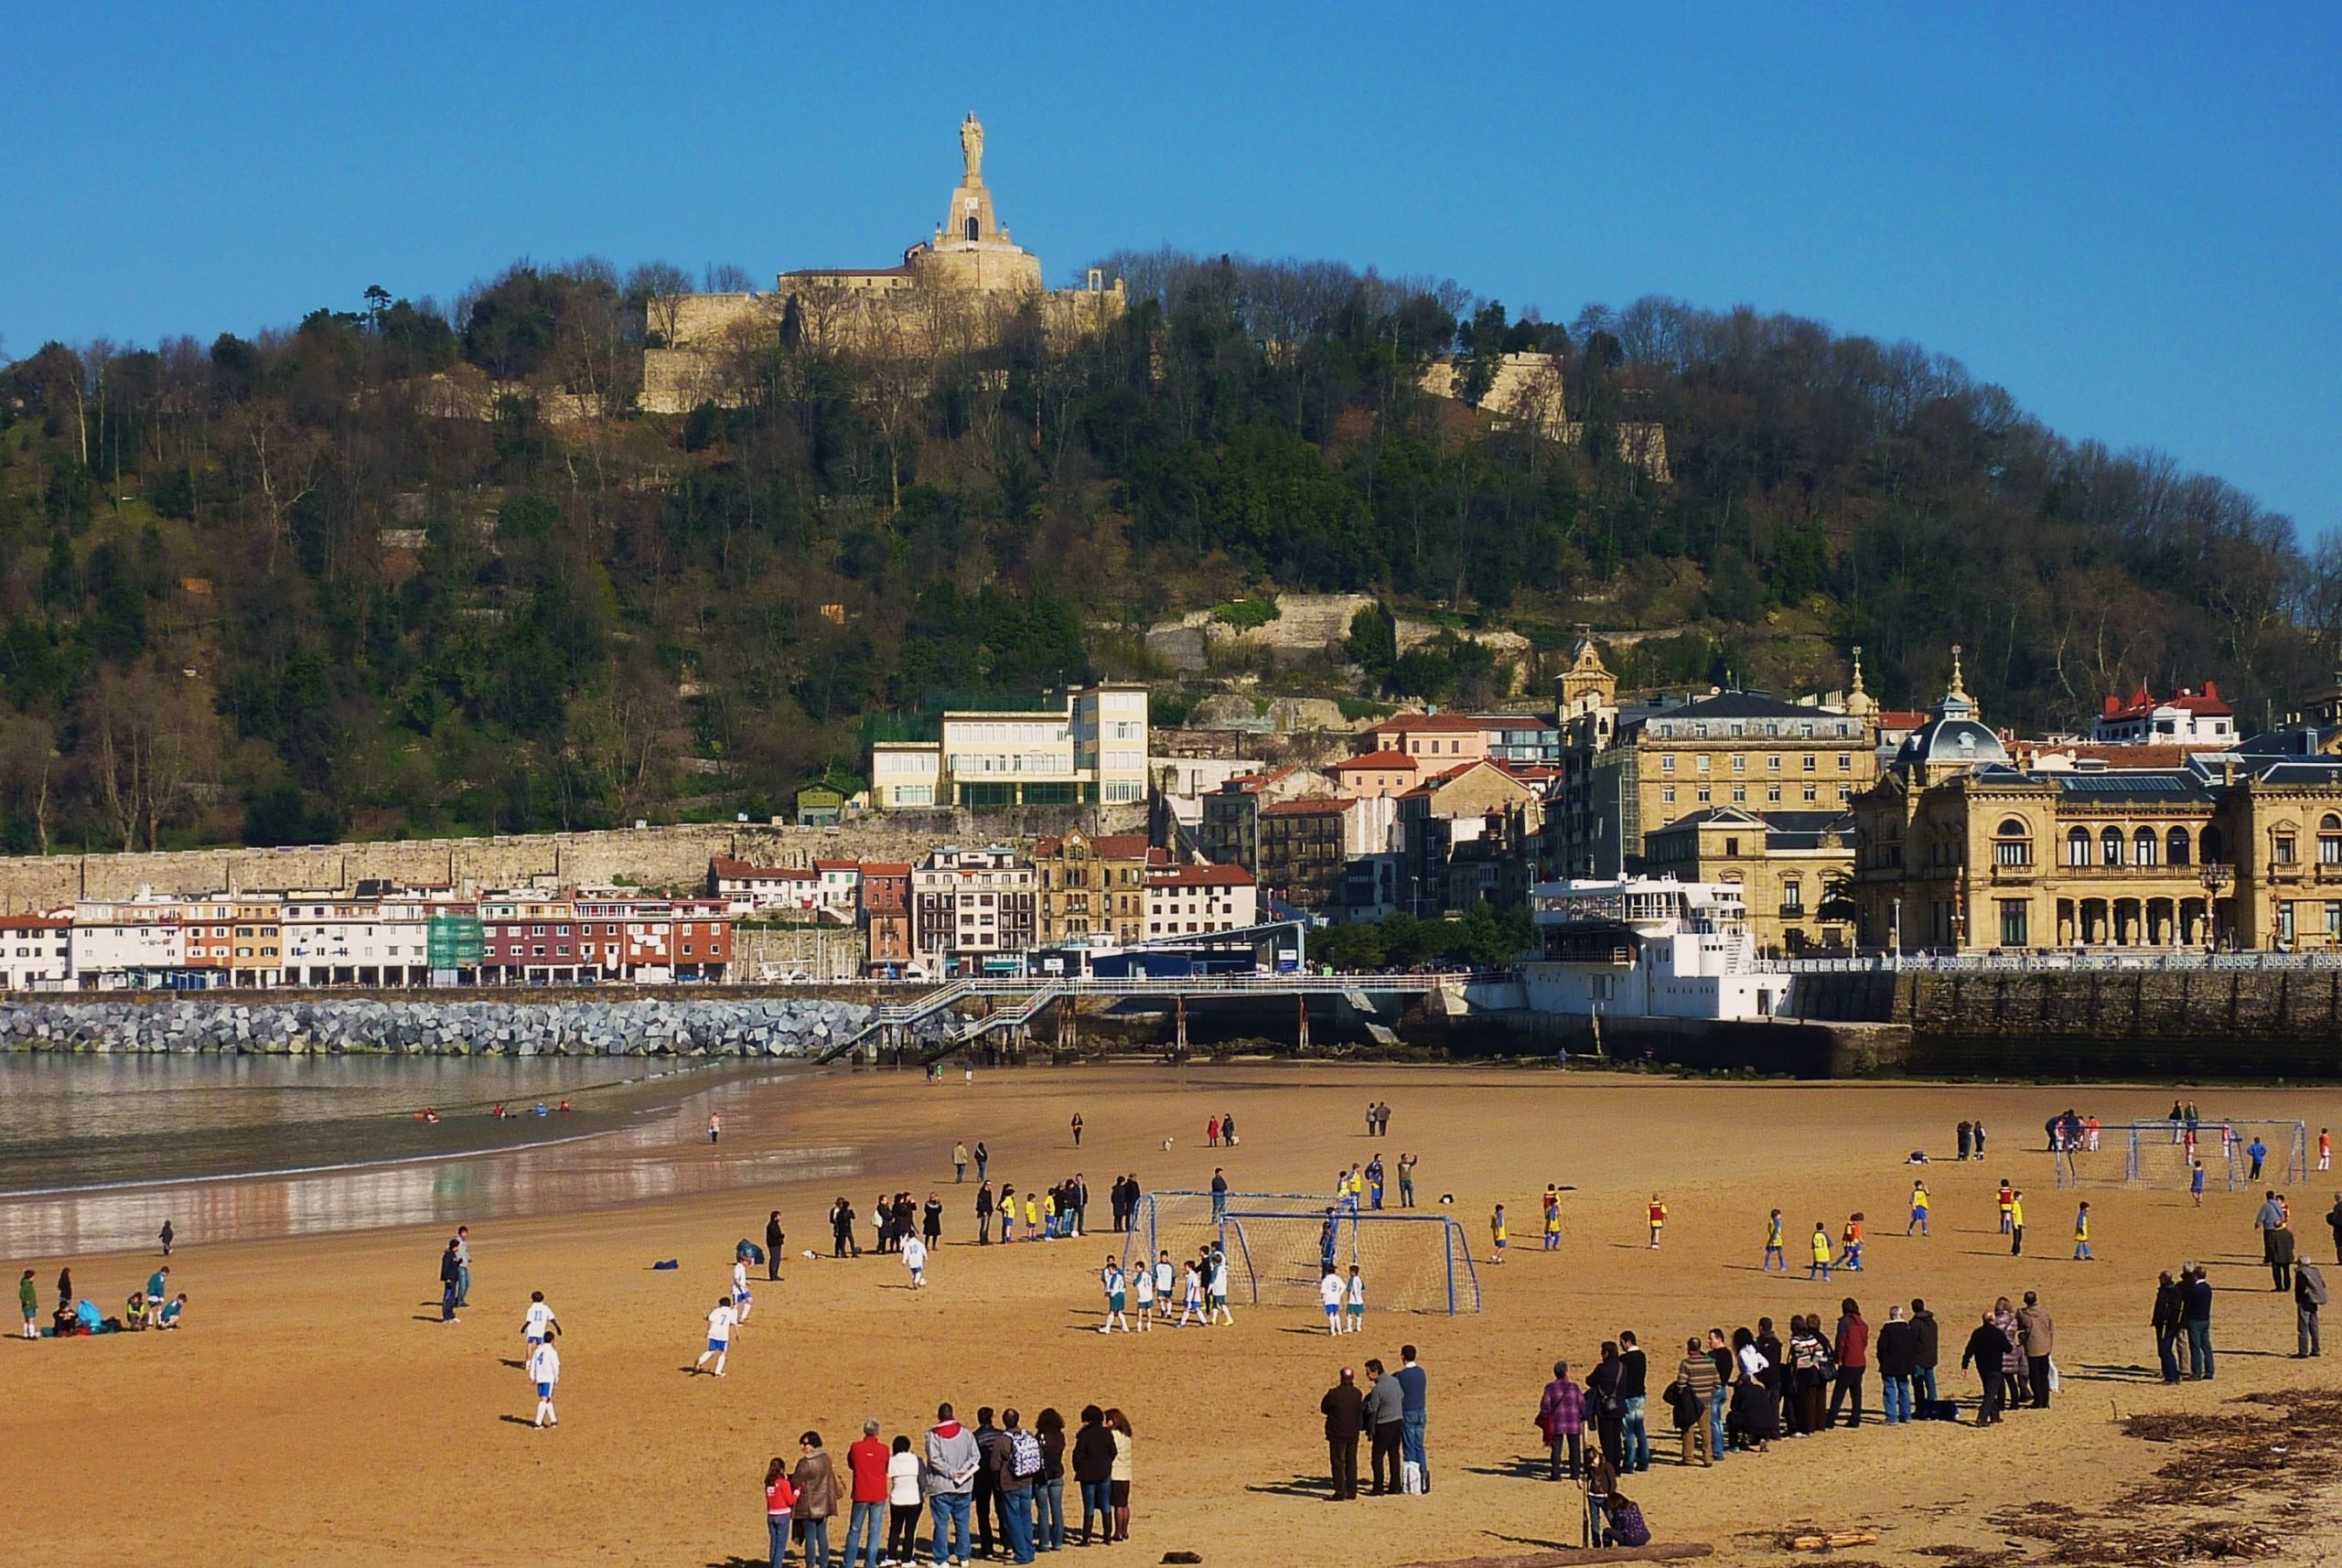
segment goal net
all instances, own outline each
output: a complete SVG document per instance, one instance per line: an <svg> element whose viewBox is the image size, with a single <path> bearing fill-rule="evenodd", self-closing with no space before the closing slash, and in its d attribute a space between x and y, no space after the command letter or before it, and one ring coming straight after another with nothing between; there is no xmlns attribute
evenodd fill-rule
<svg viewBox="0 0 2342 1568"><path fill-rule="evenodd" d="M1228 1260L1230 1301L1241 1305L1317 1308L1323 1268L1329 1262L1345 1277L1354 1264L1359 1271L1369 1310L1456 1314L1480 1311L1480 1290L1461 1225L1446 1216L1360 1209L1353 1201L1330 1204L1325 1197L1290 1194L1160 1191L1145 1195L1125 1241L1125 1270L1166 1252L1181 1265L1219 1245Z"/></svg>
<svg viewBox="0 0 2342 1568"><path fill-rule="evenodd" d="M2230 1190L2258 1183L2272 1184L2302 1181L2308 1176L2308 1137L2304 1122L2278 1120L2204 1119L2192 1123L2197 1156L2206 1167L2208 1188L2224 1175ZM2133 1179L2148 1185L2161 1185L2177 1152L2185 1149L2190 1123L2162 1121L2132 1123ZM2186 1184L2185 1159L2179 1165L2181 1186Z"/></svg>

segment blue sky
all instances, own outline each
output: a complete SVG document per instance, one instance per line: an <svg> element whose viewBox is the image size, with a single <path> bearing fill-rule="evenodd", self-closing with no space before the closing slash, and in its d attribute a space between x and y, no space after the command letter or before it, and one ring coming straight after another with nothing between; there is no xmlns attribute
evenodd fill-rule
<svg viewBox="0 0 2342 1568"><path fill-rule="evenodd" d="M15 145L0 164L0 349L21 357L49 338L142 342L285 324L319 304L354 309L368 284L444 299L517 257L738 263L761 278L792 265L886 263L933 226L957 171L956 119L980 113L1001 217L1061 280L1094 254L1127 245L1317 257L1442 276L1552 317L1656 292L1718 308L1746 303L1952 354L2068 435L2159 448L2236 483L2315 535L2342 521L2342 6L1483 6L1259 5L1226 8L793 5L636 7L578 0L560 5L20 5L11 16L0 75Z"/></svg>

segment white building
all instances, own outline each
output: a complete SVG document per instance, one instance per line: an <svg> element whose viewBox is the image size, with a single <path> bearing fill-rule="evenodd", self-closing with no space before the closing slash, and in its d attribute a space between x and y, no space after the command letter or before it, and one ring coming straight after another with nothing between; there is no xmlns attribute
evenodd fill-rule
<svg viewBox="0 0 2342 1568"><path fill-rule="evenodd" d="M711 858L708 878L709 896L722 900L727 911L736 916L780 911L812 912L820 901L821 879L816 871L797 867L770 867L722 856Z"/></svg>
<svg viewBox="0 0 2342 1568"><path fill-rule="evenodd" d="M1148 736L1147 695L1144 685L1107 683L1071 692L1062 711L959 711L943 714L938 742L876 742L872 752L873 805L880 810L953 806L981 807L1133 803L1147 794Z"/></svg>
<svg viewBox="0 0 2342 1568"><path fill-rule="evenodd" d="M816 907L819 913L842 924L852 925L855 920L860 900L861 868L858 862L848 860L817 860L813 863L817 884L815 892Z"/></svg>
<svg viewBox="0 0 2342 1568"><path fill-rule="evenodd" d="M138 897L124 901L80 901L73 908L70 969L81 989L123 989L162 985L185 966L179 901L142 891Z"/></svg>
<svg viewBox="0 0 2342 1568"><path fill-rule="evenodd" d="M980 849L939 846L915 865L910 877L915 950L938 960L957 959L964 964L981 963L983 959L1021 952L1037 940L1037 869L1006 846L994 845Z"/></svg>
<svg viewBox="0 0 2342 1568"><path fill-rule="evenodd" d="M1727 1019L1767 1017L1784 1006L1789 976L1760 961L1748 931L1741 886L1632 878L1540 883L1531 889L1531 907L1542 947L1520 966L1527 1006L1535 1011L1567 1015Z"/></svg>
<svg viewBox="0 0 2342 1568"><path fill-rule="evenodd" d="M1258 887L1252 875L1238 865L1207 865L1149 868L1145 881L1145 936L1149 940L1239 929L1259 925Z"/></svg>
<svg viewBox="0 0 2342 1568"><path fill-rule="evenodd" d="M67 918L24 915L0 917L0 991L49 991L68 988L71 979L71 923Z"/></svg>
<svg viewBox="0 0 2342 1568"><path fill-rule="evenodd" d="M2183 687L2168 698L2156 699L2143 682L2127 701L2111 695L2104 698L2101 713L2092 719L2090 739L2093 743L2227 747L2239 738L2233 712L2219 697L2215 682L2208 681L2200 692Z"/></svg>
<svg viewBox="0 0 2342 1568"><path fill-rule="evenodd" d="M317 986L338 984L403 986L429 984L429 904L422 896L395 893L371 897L287 892L278 918L285 983Z"/></svg>

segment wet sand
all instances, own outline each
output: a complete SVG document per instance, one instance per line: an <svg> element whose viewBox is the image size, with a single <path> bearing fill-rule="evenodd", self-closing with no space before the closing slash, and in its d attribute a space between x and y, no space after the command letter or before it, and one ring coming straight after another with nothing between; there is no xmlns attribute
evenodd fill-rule
<svg viewBox="0 0 2342 1568"><path fill-rule="evenodd" d="M1804 1523L1880 1530L1883 1542L1841 1560L1939 1563L1923 1548L2000 1546L1989 1512L2034 1499L2102 1505L2169 1455L2119 1432L2120 1414L2210 1411L2248 1390L2336 1386L2337 1359L2294 1363L2291 1300L2271 1292L2251 1222L2258 1194L2214 1192L2199 1212L2181 1192L2056 1188L2039 1122L2069 1103L2113 1122L2167 1110L2170 1090L1739 1084L1499 1069L1129 1067L985 1073L929 1086L916 1074L830 1075L736 1092L714 1150L689 1100L669 1118L670 1146L504 1155L532 1213L476 1223L473 1306L455 1326L435 1322L440 1225L219 1241L188 1194L164 1188L184 1236L172 1279L192 1297L186 1331L1 1347L0 1442L14 1459L0 1562L739 1564L762 1559L762 1463L817 1427L839 1456L866 1413L916 1434L936 1404L1123 1405L1138 1432L1132 1563L1187 1548L1213 1563L1271 1563L1331 1555L1370 1566L1575 1544L1574 1490L1531 1477L1535 1399L1557 1356L1589 1365L1599 1339L1633 1326L1652 1353L1654 1391L1686 1334L1859 1300L1875 1327L1889 1302L1926 1296L1943 1322L1945 1391L1973 1395L1956 1355L1978 1308L2031 1287L2056 1314L2065 1389L2049 1412L2016 1412L1997 1430L1928 1424L1823 1434L1703 1471L1674 1468L1672 1433L1656 1434L1660 1466L1628 1485L1661 1539L1711 1541L1724 1562L1789 1562L1771 1536ZM1364 1336L1329 1341L1314 1309L1241 1311L1235 1327L1100 1337L1095 1274L1110 1237L991 1249L967 1245L973 1186L951 1185L953 1138L990 1144L994 1178L1024 1187L1085 1171L1101 1231L1108 1181L1132 1169L1151 1187L1202 1187L1217 1162L1242 1190L1316 1191L1350 1161L1417 1151L1422 1199L1451 1192L1476 1254L1486 1258L1488 1209L1502 1199L1513 1220L1509 1261L1479 1270L1487 1310L1456 1319L1370 1310ZM1431 1376L1432 1496L1327 1505L1317 1402L1338 1368L1416 1342ZM897 1259L803 1262L795 1253L827 1242L827 1202L902 1187L946 1197L946 1240L916 1296ZM2213 1265L2219 1380L2168 1390L2154 1380L2147 1319L2155 1273L2190 1256ZM779 1206L791 1238L784 1283L763 1284L724 1380L686 1376L737 1240ZM1870 1268L1823 1284L1757 1273L1767 1208L1778 1206L1791 1240L1858 1208L1869 1215ZM560 1430L532 1431L518 1326L531 1289L543 1289L564 1324ZM1935 1236L1902 1237L1911 1148L1949 1155L1953 1122L1981 1114L1995 1131L1989 1162L1930 1165ZM2220 1090L2198 1094L2208 1113L2342 1122L2342 1091ZM78 1288L113 1311L155 1264L152 1252L75 1258ZM2289 1189L2306 1256L2334 1256L2323 1217L2342 1178L2313 1176ZM2027 1189L2028 1256L2010 1258L1991 1195L2004 1173ZM1546 1181L1566 1182L1563 1251L1538 1250L1537 1199ZM2070 1262L2074 1198L2091 1199L2096 1263ZM1219 1110L1237 1113L1243 1147L1207 1152L1203 1123ZM1663 1250L1645 1246L1643 1205L1659 1189L1671 1210ZM1387 1140L1364 1135L1363 1107L1379 1097L1395 1109ZM44 1294L48 1301L58 1260L26 1255ZM1078 1155L1066 1127L1077 1109L1088 1125Z"/></svg>

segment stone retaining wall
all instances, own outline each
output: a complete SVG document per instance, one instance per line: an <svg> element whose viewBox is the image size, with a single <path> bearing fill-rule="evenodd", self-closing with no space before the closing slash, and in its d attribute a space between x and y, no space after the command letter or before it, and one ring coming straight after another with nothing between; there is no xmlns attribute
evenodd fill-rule
<svg viewBox="0 0 2342 1568"><path fill-rule="evenodd" d="M190 998L22 1001L0 1004L0 1049L73 1052L576 1056L701 1055L790 1057L818 1053L858 1033L874 1010L865 1002L807 997L747 999L694 997L624 1000L256 1000L231 1006Z"/></svg>

